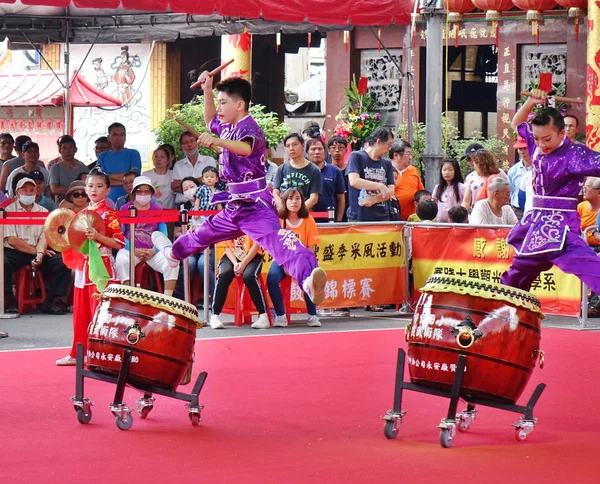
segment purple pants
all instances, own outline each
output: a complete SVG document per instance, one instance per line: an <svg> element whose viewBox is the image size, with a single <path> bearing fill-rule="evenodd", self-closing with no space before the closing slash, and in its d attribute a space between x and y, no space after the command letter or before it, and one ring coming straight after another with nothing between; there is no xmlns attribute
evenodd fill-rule
<svg viewBox="0 0 600 484"><path fill-rule="evenodd" d="M303 282L317 266L317 261L313 252L302 245L291 231L281 227L276 211L269 203L260 199L254 201L229 201L222 212L210 217L197 228L179 237L173 244L172 254L175 259L182 260L190 255L200 253L207 247L222 241L234 239L243 235L247 235L256 242L271 255L279 265L284 267L289 274L296 280L301 288Z"/></svg>
<svg viewBox="0 0 600 484"><path fill-rule="evenodd" d="M568 232L564 246L562 250L533 255L517 255L514 259L512 265L501 277L502 284L529 291L534 280L541 272L549 270L554 264L566 273L575 275L596 293L600 293L600 257L577 235L573 232Z"/></svg>

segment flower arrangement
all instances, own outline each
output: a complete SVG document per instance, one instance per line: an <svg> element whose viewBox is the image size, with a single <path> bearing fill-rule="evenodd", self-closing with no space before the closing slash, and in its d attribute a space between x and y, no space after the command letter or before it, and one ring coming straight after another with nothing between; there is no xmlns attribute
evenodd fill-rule
<svg viewBox="0 0 600 484"><path fill-rule="evenodd" d="M368 89L367 78L361 77L357 83L354 77L349 88L344 89L346 96L346 103L336 117L337 124L334 129L335 135L345 138L352 146L354 150L360 149L366 137L370 135L374 130L382 124L382 114L376 111L377 105L375 101L368 93Z"/></svg>

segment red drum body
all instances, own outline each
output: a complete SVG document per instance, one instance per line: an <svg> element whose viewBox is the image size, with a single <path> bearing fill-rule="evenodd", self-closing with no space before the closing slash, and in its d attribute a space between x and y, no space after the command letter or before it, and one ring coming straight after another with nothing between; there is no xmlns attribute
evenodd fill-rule
<svg viewBox="0 0 600 484"><path fill-rule="evenodd" d="M180 384L186 371L193 361L198 315L196 307L178 299L150 291L123 285L112 284L107 287L102 295L102 300L88 329L87 367L90 371L117 376L119 372L125 350L129 348L132 352L130 368L130 377L132 381L172 390Z"/></svg>
<svg viewBox="0 0 600 484"><path fill-rule="evenodd" d="M538 299L525 291L502 285L453 276L432 276L421 290L421 295L412 321L407 328L408 354L407 359L412 383L449 390L454 382L458 354L466 355L466 368L461 391L462 395L489 399L514 404L527 384L539 355L542 313Z"/></svg>

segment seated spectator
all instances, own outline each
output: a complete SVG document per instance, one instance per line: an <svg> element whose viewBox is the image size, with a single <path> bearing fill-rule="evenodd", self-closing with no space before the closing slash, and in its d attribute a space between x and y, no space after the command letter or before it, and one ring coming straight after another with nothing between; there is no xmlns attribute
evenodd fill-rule
<svg viewBox="0 0 600 484"><path fill-rule="evenodd" d="M227 296L228 290L235 276L242 276L251 298L259 314L258 319L250 326L255 329L267 329L270 325L266 309L266 299L258 278L262 268L263 260L263 254L258 244L245 235L235 240L226 242L225 255L220 259L219 270L216 282L212 306L212 314L210 318L210 326L214 329L222 329L224 326L220 318L221 313Z"/></svg>
<svg viewBox="0 0 600 484"><path fill-rule="evenodd" d="M15 176L20 173L30 173L35 170L39 171L43 174L46 188L45 195L50 196L49 183L50 179L48 171L43 166L43 161L41 167L37 164L40 160L39 144L29 141L23 145L22 155L25 162L22 166L13 170L9 175L6 184L9 197L13 197L14 193L12 190L12 181Z"/></svg>
<svg viewBox="0 0 600 484"><path fill-rule="evenodd" d="M121 210L124 205L132 201L131 196L131 192L133 187L133 183L134 179L139 175L134 171L128 171L123 174L122 186L126 193L118 198L115 203L115 210L117 211Z"/></svg>
<svg viewBox="0 0 600 484"><path fill-rule="evenodd" d="M437 202L438 206L438 210L437 221L444 223L448 222L448 210L457 205L461 205L465 194L465 188L462 176L458 162L454 159L447 159L442 162L439 181L435 187L433 193L433 200Z"/></svg>
<svg viewBox="0 0 600 484"><path fill-rule="evenodd" d="M436 217L438 213L438 209L437 204L433 199L429 198L421 201L417 206L416 213L420 220L420 222L435 222Z"/></svg>
<svg viewBox="0 0 600 484"><path fill-rule="evenodd" d="M168 169L172 171L173 168L176 161L176 153L175 149L172 144L167 143L163 143L165 144L161 144L158 148L160 148L166 151L168 155L168 166L167 164Z"/></svg>
<svg viewBox="0 0 600 484"><path fill-rule="evenodd" d="M30 265L41 270L45 277L46 292L47 296L42 306L42 312L50 314L64 314L64 309L56 305L56 299L67 296L71 282L70 271L63 263L61 255L48 248L44 234L44 225L5 225L4 234L5 258L4 262L5 306L8 312L17 312L17 303L12 292L12 278L14 273L23 266ZM5 209L9 212L47 212L46 209L35 203L36 189L35 181L27 177L23 177L17 183L15 187L17 199Z"/></svg>
<svg viewBox="0 0 600 484"><path fill-rule="evenodd" d="M175 205L175 195L171 189L172 177L172 172L169 168L170 164L170 153L166 145L164 145L154 150L152 158L154 166L154 169L143 172L142 175L148 177L152 182L155 191L154 196L158 204L165 209L172 209ZM125 187L125 179L124 181L124 189Z"/></svg>
<svg viewBox="0 0 600 484"><path fill-rule="evenodd" d="M24 135L20 135L15 138L14 143L14 149L16 152L16 156L6 161L2 164L2 168L0 172L0 191L8 191L7 179L11 172L15 169L24 165L24 158L22 157L23 151L23 146L26 142L31 141L31 137ZM43 167L44 165L40 159L38 164Z"/></svg>
<svg viewBox="0 0 600 484"><path fill-rule="evenodd" d="M164 276L164 294L171 297L174 291L179 271L179 267L174 268L169 265L163 255L152 244L152 232L159 231L167 236L166 222L149 222L136 224L135 229L135 263L145 262L153 269ZM134 201L126 203L122 208L126 210L133 204L139 211L152 210L162 210L161 206L151 201L154 190L151 179L144 176L138 176L133 183L132 194ZM119 250L116 257L116 269L122 284L129 284L130 252L131 243L129 237L129 225L123 225L122 229L125 236L125 248Z"/></svg>
<svg viewBox="0 0 600 484"><path fill-rule="evenodd" d="M36 183L36 203L42 206L48 210L52 212L56 208L56 204L52 198L45 195L46 191L46 185L44 175L38 170L34 170L28 174L22 173L19 175L27 176L33 179ZM18 175L12 180L17 179Z"/></svg>
<svg viewBox="0 0 600 484"><path fill-rule="evenodd" d="M510 186L508 181L501 177L497 177L490 182L488 189L488 198L475 203L470 218L470 224L475 225L513 225L517 223L517 219L510 205Z"/></svg>
<svg viewBox="0 0 600 484"><path fill-rule="evenodd" d="M60 203L59 208L66 208L71 210L76 213L80 212L82 210L87 208L89 203L89 199L85 191L85 182L77 180L71 183L66 193L62 202Z"/></svg>
<svg viewBox="0 0 600 484"><path fill-rule="evenodd" d="M414 223L422 221L417 214L416 209L421 201L429 199L432 199L432 193L427 190L420 190L415 193L414 198L414 202L415 212L408 217L407 222L411 222Z"/></svg>
<svg viewBox="0 0 600 484"><path fill-rule="evenodd" d="M4 164L4 162L13 159L15 156L13 152L15 143L13 136L9 133L5 132L0 134L0 165Z"/></svg>
<svg viewBox="0 0 600 484"><path fill-rule="evenodd" d="M282 193L281 200L284 207L278 211L282 228L291 230L298 239L300 243L314 252L319 242L319 236L315 221L309 213L304 201L304 197L300 189L293 187ZM273 326L283 327L287 325L287 321L280 283L289 274L273 260L271 264L267 278L268 290L275 309L276 316ZM308 314L308 327L320 327L321 323L317 316L316 307L312 301L305 293L304 297Z"/></svg>
<svg viewBox="0 0 600 484"><path fill-rule="evenodd" d="M393 143L389 153L392 164L397 171L398 175L395 185L394 193L400 204L401 220L407 220L409 216L415 213L415 207L413 203L413 198L416 192L425 188L418 171L412 164L412 158L413 154L411 145L407 141L401 140Z"/></svg>
<svg viewBox="0 0 600 484"><path fill-rule="evenodd" d="M458 205L458 206L451 207L448 211L448 223L468 223L468 211L462 206Z"/></svg>
<svg viewBox="0 0 600 484"><path fill-rule="evenodd" d="M476 202L487 198L488 194L488 187L491 181L499 176L507 180L507 175L498 166L497 161L494 155L485 149L479 149L471 155L470 159L472 160L475 175L469 174L465 182L465 193L462 205L469 211Z"/></svg>
<svg viewBox="0 0 600 484"><path fill-rule="evenodd" d="M50 188L56 202L60 203L69 187L70 183L81 178L82 175L86 175L90 171L84 163L74 158L77 151L75 140L70 136L66 135L59 138L58 142L59 146L58 148L61 160L55 164L50 169Z"/></svg>
<svg viewBox="0 0 600 484"><path fill-rule="evenodd" d="M197 188L195 195L194 210L221 210L221 205L212 206L210 202L214 193L218 192L217 186L219 182L218 169L212 166L206 166L202 172L202 180L203 184Z"/></svg>

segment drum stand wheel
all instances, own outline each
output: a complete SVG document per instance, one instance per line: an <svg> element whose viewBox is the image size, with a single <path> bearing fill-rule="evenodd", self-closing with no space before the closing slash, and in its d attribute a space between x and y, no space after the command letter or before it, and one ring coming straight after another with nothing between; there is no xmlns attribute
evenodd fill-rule
<svg viewBox="0 0 600 484"><path fill-rule="evenodd" d="M467 356L462 354L458 356L455 380L450 391L404 381L404 374L406 354L401 347L398 351L398 359L396 371L393 409L388 411L382 418L385 422L384 427L385 438L392 439L398 435L399 427L406 412L401 410L403 390L408 390L450 399L449 409L446 417L442 419L438 427L440 431L439 444L445 448L451 447L457 432L467 432L475 420L477 411L475 405L481 405L522 414L521 418L513 424L517 440L524 441L534 429L537 419L533 417L533 410L546 386L543 382L538 384L526 405L524 406L483 398L464 395L461 391ZM457 414L458 403L460 399L467 401L467 408Z"/></svg>
<svg viewBox="0 0 600 484"><path fill-rule="evenodd" d="M71 398L79 422L86 425L91 421L92 415L91 406L95 405L88 398L84 397L84 379L89 378L116 384L115 396L109 407L115 418L115 424L121 430L129 430L133 423L133 409L127 406L123 401L125 386L129 385L143 392L143 396L138 400L137 414L142 419L147 418L154 405L155 399L152 394L157 394L176 399L186 401L189 412L189 418L194 426L198 425L201 419L200 415L203 405L199 404L198 398L207 377L207 372L200 372L190 394L183 393L134 381L129 376L129 368L131 361L131 350L127 349L124 352L118 376L107 375L94 372L84 369L84 349L82 344L78 344L76 359L76 395Z"/></svg>

